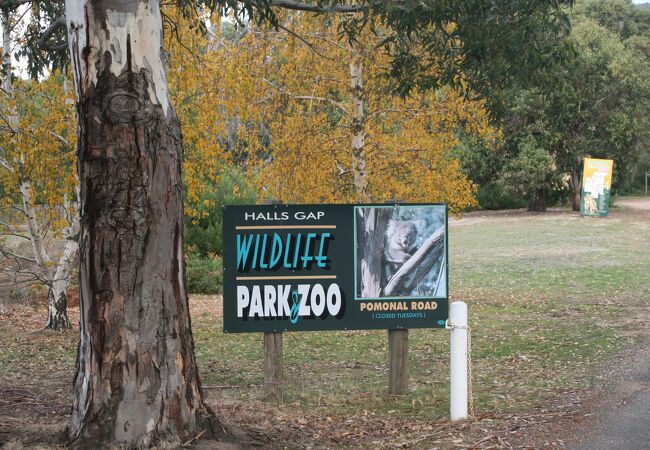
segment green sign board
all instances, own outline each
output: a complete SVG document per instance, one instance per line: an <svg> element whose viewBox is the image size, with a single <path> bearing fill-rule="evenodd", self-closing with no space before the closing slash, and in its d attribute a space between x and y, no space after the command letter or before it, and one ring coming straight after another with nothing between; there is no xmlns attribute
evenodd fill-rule
<svg viewBox="0 0 650 450"><path fill-rule="evenodd" d="M314 330L427 328L444 327L448 312L447 207L443 204L411 204L383 205L292 205L224 206L223 237L224 332L306 331Z"/></svg>

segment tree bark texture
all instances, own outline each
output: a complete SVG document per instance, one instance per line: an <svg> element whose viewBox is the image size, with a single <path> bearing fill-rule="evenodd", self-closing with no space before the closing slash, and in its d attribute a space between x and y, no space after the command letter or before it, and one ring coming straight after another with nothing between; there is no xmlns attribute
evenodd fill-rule
<svg viewBox="0 0 650 450"><path fill-rule="evenodd" d="M66 201L64 207L67 214L67 220L69 224L65 232L65 242L63 251L57 263L48 293L48 315L46 328L54 330L59 330L66 329L71 327L67 314L67 290L71 282L72 268L76 259L78 248L79 220L79 216L77 212L70 202Z"/></svg>
<svg viewBox="0 0 650 450"><path fill-rule="evenodd" d="M361 50L357 42L352 49L350 65L351 89L351 104L352 108L351 123L351 145L353 181L357 198L360 202L366 202L370 200L369 196L366 164L365 143L365 127L366 117L364 109L363 63Z"/></svg>
<svg viewBox="0 0 650 450"><path fill-rule="evenodd" d="M11 77L11 27L9 11L10 10L6 9L1 12L0 17L1 22L0 25L2 27L3 35L3 46L2 61L4 77L2 84L3 89L7 95L11 95L13 93L13 89Z"/></svg>
<svg viewBox="0 0 650 450"><path fill-rule="evenodd" d="M78 159L79 163L81 232L80 241L80 339L75 380L75 396L68 435L73 446L86 448L114 445L130 448L177 445L201 434L212 435L217 428L216 418L204 402L195 359L186 288L183 254L183 212L181 174L182 146L179 122L169 101L165 71L162 60L161 19L158 1L66 0L66 11L72 64L78 100L79 126Z"/></svg>

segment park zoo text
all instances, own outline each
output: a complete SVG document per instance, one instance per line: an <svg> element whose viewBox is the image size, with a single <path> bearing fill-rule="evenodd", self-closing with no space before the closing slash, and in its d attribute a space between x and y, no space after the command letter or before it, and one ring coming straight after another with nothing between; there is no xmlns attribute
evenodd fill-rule
<svg viewBox="0 0 650 450"><path fill-rule="evenodd" d="M287 205L225 206L223 218L223 298L224 332L290 331L444 327L448 312L447 280L447 208L444 204L418 205Z"/></svg>

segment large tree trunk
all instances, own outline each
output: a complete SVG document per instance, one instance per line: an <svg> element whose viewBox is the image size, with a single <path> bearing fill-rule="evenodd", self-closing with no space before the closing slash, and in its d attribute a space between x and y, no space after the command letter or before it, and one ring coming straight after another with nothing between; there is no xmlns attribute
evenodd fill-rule
<svg viewBox="0 0 650 450"><path fill-rule="evenodd" d="M364 109L363 64L362 53L359 47L361 43L355 43L352 49L350 65L352 118L351 129L351 148L353 180L357 199L362 202L369 201L368 183L366 169L365 138L365 125L366 117Z"/></svg>
<svg viewBox="0 0 650 450"><path fill-rule="evenodd" d="M185 281L183 253L183 214L181 172L182 147L179 123L168 97L166 77L162 60L161 19L158 0L127 0L119 2L98 2L90 0L66 0L66 11L72 64L77 91L80 132L78 148L81 228L80 245L80 339L74 388L75 396L68 434L72 445L86 448L113 445L131 447L175 445L216 429L216 420L204 402L195 360Z"/></svg>
<svg viewBox="0 0 650 450"><path fill-rule="evenodd" d="M581 201L582 179L581 175L578 170L578 172L572 172L570 175L571 193L572 211L580 211L581 205Z"/></svg>

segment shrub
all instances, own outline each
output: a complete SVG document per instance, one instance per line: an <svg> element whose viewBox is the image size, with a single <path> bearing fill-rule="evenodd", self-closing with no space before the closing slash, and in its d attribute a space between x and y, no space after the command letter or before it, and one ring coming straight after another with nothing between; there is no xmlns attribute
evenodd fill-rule
<svg viewBox="0 0 650 450"><path fill-rule="evenodd" d="M185 243L187 252L206 258L210 255L221 255L223 246L222 235L223 205L232 204L254 204L257 196L251 181L239 168L231 166L224 166L223 171L216 184L208 180L203 180L206 186L205 191L198 202L189 202L194 215L186 216L184 234Z"/></svg>
<svg viewBox="0 0 650 450"><path fill-rule="evenodd" d="M205 257L195 254L189 254L186 259L186 267L188 292L202 294L218 294L222 292L223 277L222 266L222 259L215 257Z"/></svg>

